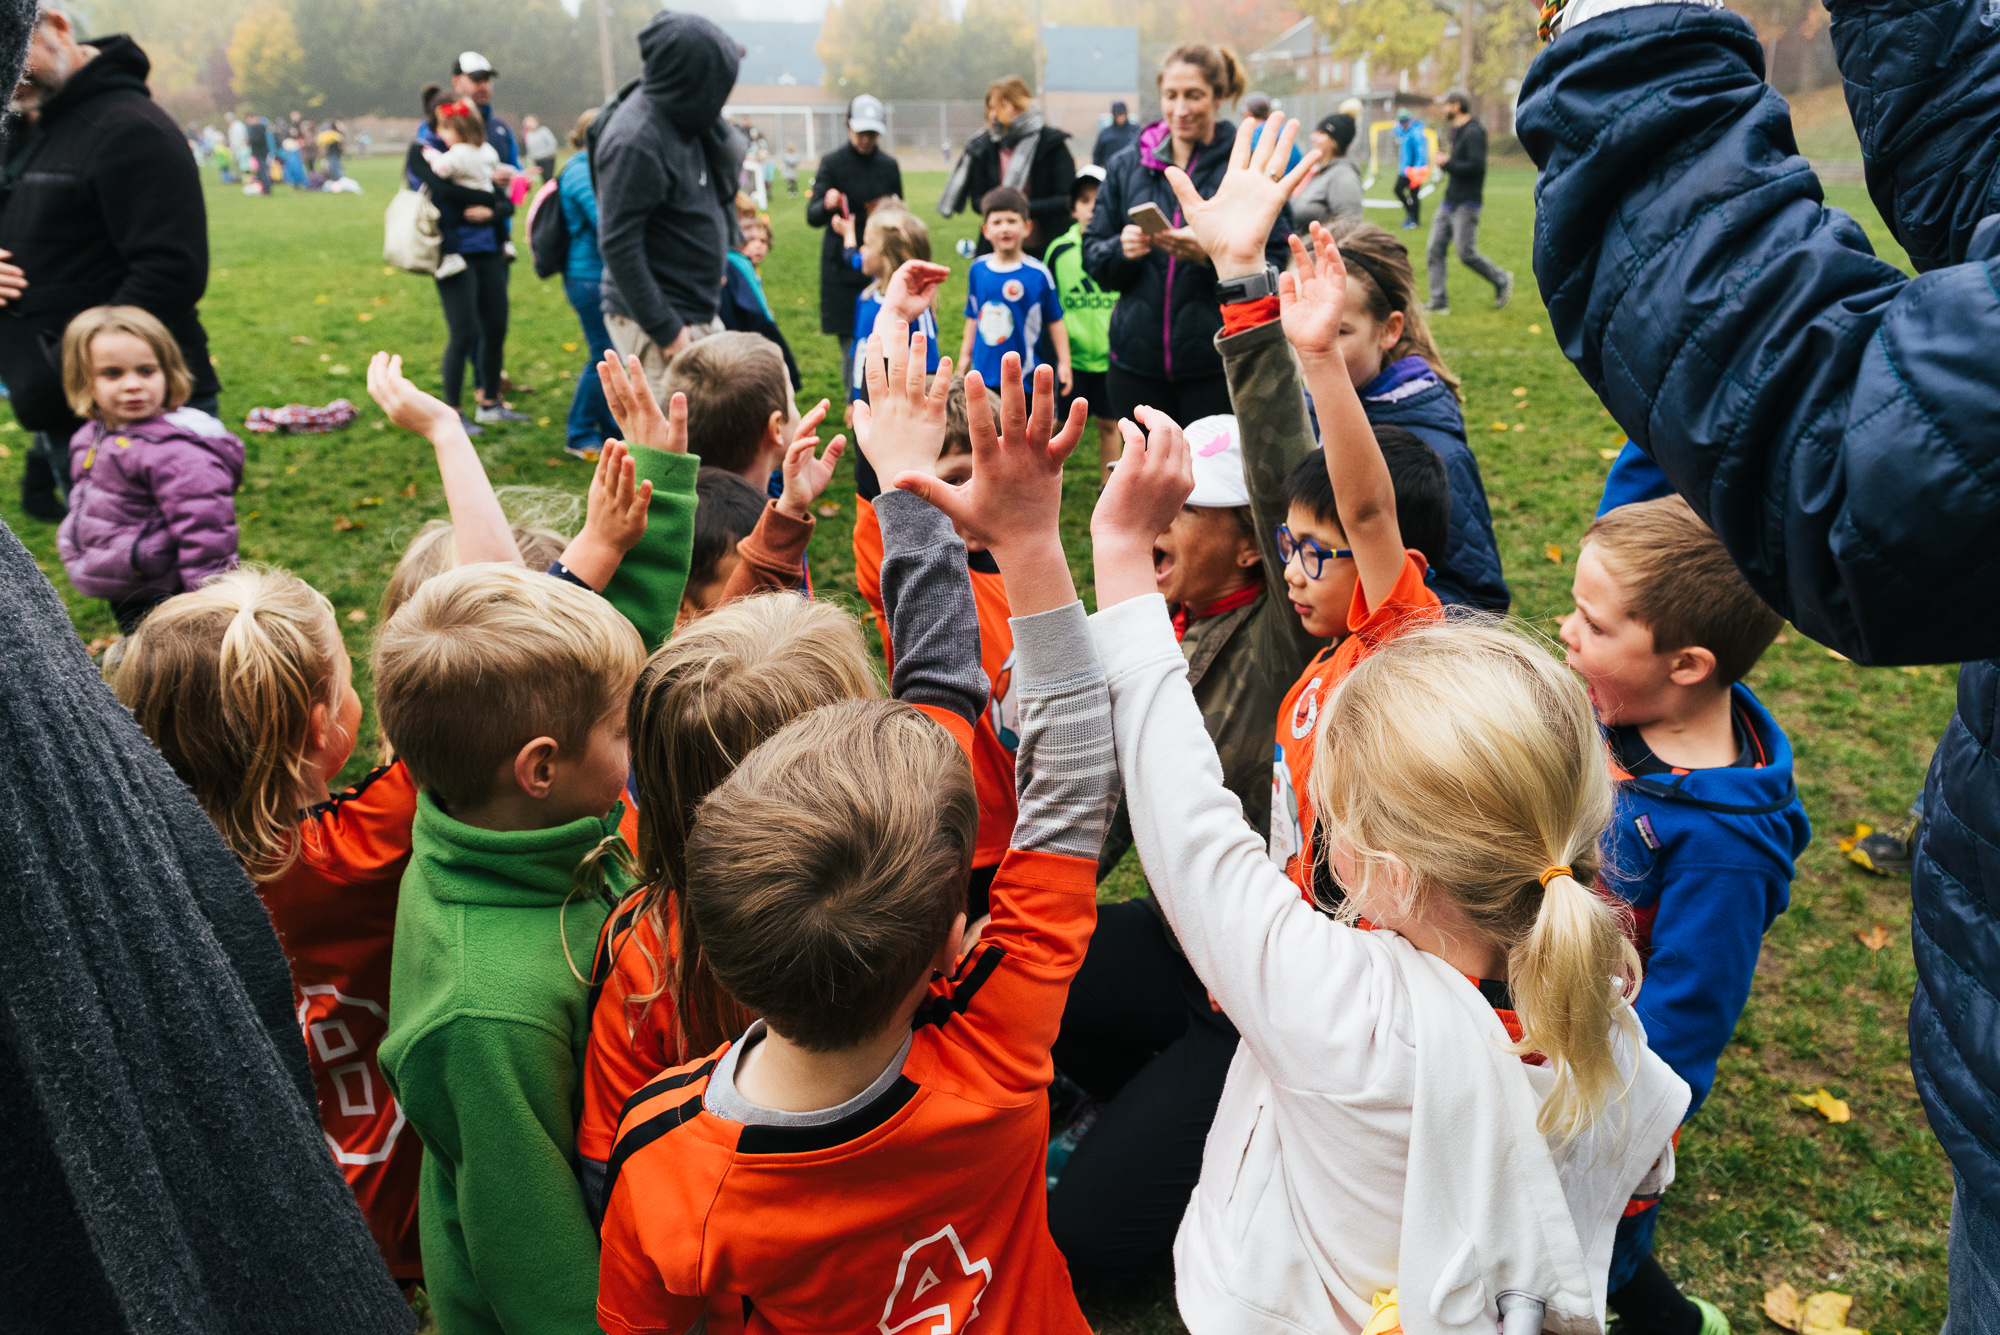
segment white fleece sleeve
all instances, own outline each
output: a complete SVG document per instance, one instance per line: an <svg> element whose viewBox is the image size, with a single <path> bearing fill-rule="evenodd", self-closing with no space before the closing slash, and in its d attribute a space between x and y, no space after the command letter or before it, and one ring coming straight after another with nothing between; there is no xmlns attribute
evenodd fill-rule
<svg viewBox="0 0 2000 1335"><path fill-rule="evenodd" d="M1267 853L1263 838L1245 822L1239 800L1224 787L1220 762L1193 696L1163 598L1151 594L1099 612L1090 621L1110 685L1115 743L1135 840L1150 886L1195 972L1275 1078L1324 1067L1329 1045L1372 1032L1394 987L1384 952L1370 948L1363 934L1311 908Z"/></svg>

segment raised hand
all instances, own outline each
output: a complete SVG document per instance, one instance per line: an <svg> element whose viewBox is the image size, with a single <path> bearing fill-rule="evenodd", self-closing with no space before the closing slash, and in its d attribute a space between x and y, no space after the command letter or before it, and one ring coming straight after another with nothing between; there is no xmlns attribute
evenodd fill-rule
<svg viewBox="0 0 2000 1335"><path fill-rule="evenodd" d="M975 372L966 380L967 414L974 459L972 480L956 488L943 483L929 470L892 476L891 485L921 495L950 517L962 536L987 548L1001 568L1014 616L1023 616L1068 604L1075 596L1058 531L1064 463L1082 436L1089 416L1086 403L1075 402L1060 432L1054 430L1055 375L1049 366L1038 367L1032 413L1027 409L1018 354L1008 353L1002 363L1000 431L995 435L984 380Z"/></svg>
<svg viewBox="0 0 2000 1335"><path fill-rule="evenodd" d="M687 449L685 400L683 396L676 394L667 414L663 415L636 355L622 362L615 351L607 351L597 368L609 409L625 441L630 444L659 449L673 453L685 453Z"/></svg>
<svg viewBox="0 0 2000 1335"><path fill-rule="evenodd" d="M1277 168L1289 159L1298 130L1297 120L1286 121L1280 134L1255 134L1260 122L1248 119L1238 128L1225 178L1212 197L1204 200L1184 171L1169 165L1165 174L1180 203L1186 229L1214 263L1218 278L1238 277L1263 271L1269 234L1287 200L1318 160L1318 150L1308 153L1288 172L1279 175ZM1276 121L1262 122L1266 131Z"/></svg>
<svg viewBox="0 0 2000 1335"><path fill-rule="evenodd" d="M880 478L919 474L934 478L935 463L944 443L945 407L951 380L951 358L941 358L933 386L926 391L927 340L920 331L912 333L905 323L897 320L888 336L871 334L864 352L868 401L854 404L855 439Z"/></svg>
<svg viewBox="0 0 2000 1335"><path fill-rule="evenodd" d="M1124 438L1124 451L1099 497L1091 522L1099 609L1157 591L1153 560L1154 543L1184 506L1193 488L1191 451L1178 424L1164 412L1144 407L1136 411L1146 427L1144 431L1127 419L1117 423Z"/></svg>
<svg viewBox="0 0 2000 1335"><path fill-rule="evenodd" d="M881 330L884 319L892 322L898 320L914 324L930 306L938 286L951 275L947 266L922 260L910 260L901 265L892 275L882 294L877 326Z"/></svg>
<svg viewBox="0 0 2000 1335"><path fill-rule="evenodd" d="M837 434L829 444L823 456L815 457L815 451L820 439L815 431L826 415L829 403L824 399L802 418L792 441L788 446L782 464L783 490L776 503L779 510L795 520L806 521L810 519L810 507L828 486L846 446L846 436Z"/></svg>
<svg viewBox="0 0 2000 1335"><path fill-rule="evenodd" d="M366 381L369 394L396 425L431 439L439 430L454 429L463 432L463 424L458 411L420 389L402 375L402 358L378 351L370 360Z"/></svg>
<svg viewBox="0 0 2000 1335"><path fill-rule="evenodd" d="M1338 340L1346 297L1346 272L1335 241L1318 222L1311 225L1312 253L1296 235L1287 239L1295 261L1291 269L1280 276L1279 293L1281 320L1285 334L1303 363L1324 358L1340 358Z"/></svg>
<svg viewBox="0 0 2000 1335"><path fill-rule="evenodd" d="M594 589L606 587L626 553L641 540L647 528L652 482L636 479L636 463L623 441L607 440L600 454L589 491L585 527L563 552L561 562Z"/></svg>
<svg viewBox="0 0 2000 1335"><path fill-rule="evenodd" d="M829 220L829 227L842 238L844 248L851 249L857 247L855 220L851 214L833 214Z"/></svg>

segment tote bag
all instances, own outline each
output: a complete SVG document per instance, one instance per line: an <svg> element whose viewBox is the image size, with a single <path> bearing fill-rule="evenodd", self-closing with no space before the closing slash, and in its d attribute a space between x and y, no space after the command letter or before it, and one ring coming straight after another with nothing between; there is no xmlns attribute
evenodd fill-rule
<svg viewBox="0 0 2000 1335"><path fill-rule="evenodd" d="M424 190L398 190L385 212L384 261L394 267L426 274L435 273L440 257L439 211Z"/></svg>

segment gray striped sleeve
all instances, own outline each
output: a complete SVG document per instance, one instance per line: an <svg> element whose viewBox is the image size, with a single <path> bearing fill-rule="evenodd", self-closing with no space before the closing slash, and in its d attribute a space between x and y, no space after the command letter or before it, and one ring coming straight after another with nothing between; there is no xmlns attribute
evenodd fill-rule
<svg viewBox="0 0 2000 1335"><path fill-rule="evenodd" d="M1016 762L1018 817L1010 846L1018 850L1047 852L1092 859L1096 857L1119 792L1119 774L1114 746L1109 689L1081 601L1033 616L1010 619L1015 649L1014 688L1018 704L1019 738Z"/></svg>
<svg viewBox="0 0 2000 1335"><path fill-rule="evenodd" d="M896 653L891 686L895 700L945 707L976 725L992 689L981 665L981 642L976 603L969 578L966 547L942 512L913 494L890 489L872 501L882 531L884 550L880 578L888 635Z"/></svg>

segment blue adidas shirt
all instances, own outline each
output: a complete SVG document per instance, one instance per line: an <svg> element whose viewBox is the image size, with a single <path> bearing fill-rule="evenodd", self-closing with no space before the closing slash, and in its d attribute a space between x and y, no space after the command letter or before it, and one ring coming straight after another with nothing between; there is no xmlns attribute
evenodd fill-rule
<svg viewBox="0 0 2000 1335"><path fill-rule="evenodd" d="M1053 274L1039 261L1025 255L1012 265L1002 265L990 254L975 259L968 276L967 318L976 322L971 369L978 371L988 386L999 387L1002 357L1009 351L1019 353L1024 376L1031 375L1038 363L1036 349L1046 327L1065 318Z"/></svg>

